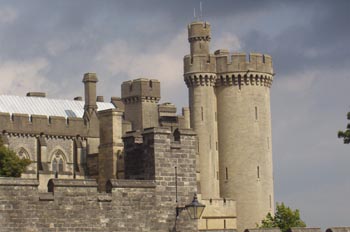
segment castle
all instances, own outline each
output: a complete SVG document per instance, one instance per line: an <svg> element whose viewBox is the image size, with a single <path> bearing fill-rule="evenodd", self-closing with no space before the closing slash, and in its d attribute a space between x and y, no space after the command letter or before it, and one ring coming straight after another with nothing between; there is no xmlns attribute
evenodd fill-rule
<svg viewBox="0 0 350 232"><path fill-rule="evenodd" d="M160 81L142 78L124 82L121 87L121 97L112 97L110 102L104 102L103 96L97 96L96 89L98 79L95 73L86 73L83 78L85 96L69 100L50 99L40 92L30 92L25 97L0 95L0 121L1 137L4 145L15 151L19 157L29 158L32 162L20 179L0 178L0 214L0 224L5 231L121 231L167 231L173 228L174 220L182 231L242 231L253 228L274 208L271 136L270 90L274 74L271 56L253 53L247 57L244 53L231 53L222 49L210 53L211 28L209 23L196 21L188 25L188 38L190 45L190 54L184 57L184 79L189 91L189 108L182 108L182 115L177 115L176 107L170 103L158 104L160 100ZM207 206L199 222L190 220L182 214L175 219L175 207L190 203L194 192L198 192L199 201Z"/></svg>

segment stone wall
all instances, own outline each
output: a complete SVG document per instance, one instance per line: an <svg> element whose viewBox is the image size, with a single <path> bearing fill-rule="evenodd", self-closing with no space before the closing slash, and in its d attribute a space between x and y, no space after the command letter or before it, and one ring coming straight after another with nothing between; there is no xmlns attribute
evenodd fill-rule
<svg viewBox="0 0 350 232"><path fill-rule="evenodd" d="M140 144L134 144L133 139L127 143L126 157L130 151L137 152L131 148L141 146L149 153L148 159L142 159L150 165L147 172L152 172L153 176L148 175L148 180L122 180L112 179L107 182L106 192L99 193L96 180L88 179L49 179L47 191L43 192L37 179L7 178L0 178L0 227L2 232L15 231L34 231L38 232L57 231L165 231L174 231L175 221L177 226L177 231L197 231L197 224L195 220L190 220L187 213L183 211L176 220L176 206L183 207L191 202L196 189L195 164L196 166L195 135L192 130L178 130L177 141L175 141L169 128L154 128L143 131ZM177 179L175 175L175 167L177 171Z"/></svg>
<svg viewBox="0 0 350 232"><path fill-rule="evenodd" d="M175 221L175 204L164 206L157 196L156 185L155 181L115 180L110 181L110 193L98 193L97 188L97 184L95 180L75 180L51 179L49 183L49 188L51 192L41 194L38 190L38 180L32 179L0 178L0 227L2 232L19 231L35 231L39 232L64 231L168 231L173 228ZM183 226L183 221L179 220L178 227L182 231L195 231ZM191 221L185 222L194 227ZM169 219L165 221L165 216Z"/></svg>

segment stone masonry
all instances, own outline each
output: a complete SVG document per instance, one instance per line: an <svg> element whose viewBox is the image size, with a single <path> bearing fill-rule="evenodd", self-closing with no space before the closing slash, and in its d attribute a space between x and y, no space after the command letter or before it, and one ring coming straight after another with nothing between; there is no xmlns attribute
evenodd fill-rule
<svg viewBox="0 0 350 232"><path fill-rule="evenodd" d="M134 231L172 231L175 224L175 208L190 203L196 190L196 179L195 172L196 158L195 145L196 141L195 134L190 130L180 130L178 141L174 141L171 131L165 128L156 128L143 131L140 144L150 157L152 161L151 175L145 180L124 180L110 179L106 184L106 192L99 192L97 182L92 179L79 180L51 179L48 184L48 192L40 192L38 179L8 178L0 178L0 223L2 232L13 231ZM177 220L177 231L197 231L196 221L190 220L184 211ZM127 150L126 155L132 154L135 140L133 135L129 134L124 138ZM178 171L177 182L178 186L177 190L178 202L176 202L175 167ZM141 158L145 154L136 152Z"/></svg>

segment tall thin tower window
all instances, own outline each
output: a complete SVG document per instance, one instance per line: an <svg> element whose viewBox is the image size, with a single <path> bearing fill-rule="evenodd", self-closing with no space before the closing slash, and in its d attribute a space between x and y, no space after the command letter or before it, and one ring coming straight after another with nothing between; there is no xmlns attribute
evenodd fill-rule
<svg viewBox="0 0 350 232"><path fill-rule="evenodd" d="M228 168L226 166L225 173L225 179L228 180Z"/></svg>
<svg viewBox="0 0 350 232"><path fill-rule="evenodd" d="M204 119L203 107L201 107L201 116L202 122Z"/></svg>
<svg viewBox="0 0 350 232"><path fill-rule="evenodd" d="M261 167L257 166L257 177L259 180L260 176L260 168Z"/></svg>
<svg viewBox="0 0 350 232"><path fill-rule="evenodd" d="M259 107L255 106L255 120L258 120L258 108Z"/></svg>

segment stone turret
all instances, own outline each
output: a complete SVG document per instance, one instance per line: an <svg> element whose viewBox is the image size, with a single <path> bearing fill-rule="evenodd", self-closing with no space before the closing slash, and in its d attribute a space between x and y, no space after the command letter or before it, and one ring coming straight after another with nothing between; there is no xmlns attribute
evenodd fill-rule
<svg viewBox="0 0 350 232"><path fill-rule="evenodd" d="M145 128L158 126L158 108L157 104L160 99L160 83L158 80L141 78L135 80L123 82L121 91L122 99L125 105L125 119L131 122L132 126L132 130L141 130Z"/></svg>
<svg viewBox="0 0 350 232"><path fill-rule="evenodd" d="M197 132L198 144L197 171L201 196L203 200L211 198L215 199L221 197L225 199L232 199L236 201L236 209L232 208L232 216L237 210L237 222L230 225L240 232L247 228L252 228L263 219L268 212L273 212L273 188L272 165L271 132L270 89L273 78L272 58L268 55L256 53L250 53L247 60L246 53L236 53L230 54L228 50L224 49L217 50L214 54L210 54L210 24L206 22L193 22L188 27L188 39L190 43L190 54L184 57L184 79L189 90L190 120L190 126ZM206 215L207 220L204 229L226 229L228 214L210 209L210 213ZM226 218L223 224L214 218Z"/></svg>
<svg viewBox="0 0 350 232"><path fill-rule="evenodd" d="M184 79L189 90L190 122L190 126L196 131L198 139L197 173L198 187L202 199L219 198L219 187L218 144L216 115L217 109L214 87L216 79L216 63L215 56L209 53L210 35L210 24L203 22L193 22L188 27L188 38L192 52L184 58Z"/></svg>
<svg viewBox="0 0 350 232"><path fill-rule="evenodd" d="M96 115L97 108L96 99L96 84L98 81L96 74L97 73L85 73L84 76L83 81L85 89L84 90L85 94L84 119L88 120L89 121L91 119L92 115Z"/></svg>
<svg viewBox="0 0 350 232"><path fill-rule="evenodd" d="M216 92L218 111L218 120L220 168L220 189L222 197L235 199L237 212L237 230L242 231L247 228L252 228L263 219L268 212L273 212L273 190L271 132L270 89L273 78L272 60L270 56L256 53L251 53L247 62L246 54L242 53L235 53L230 56L228 52L224 50L219 50L215 52L216 57L217 71Z"/></svg>

